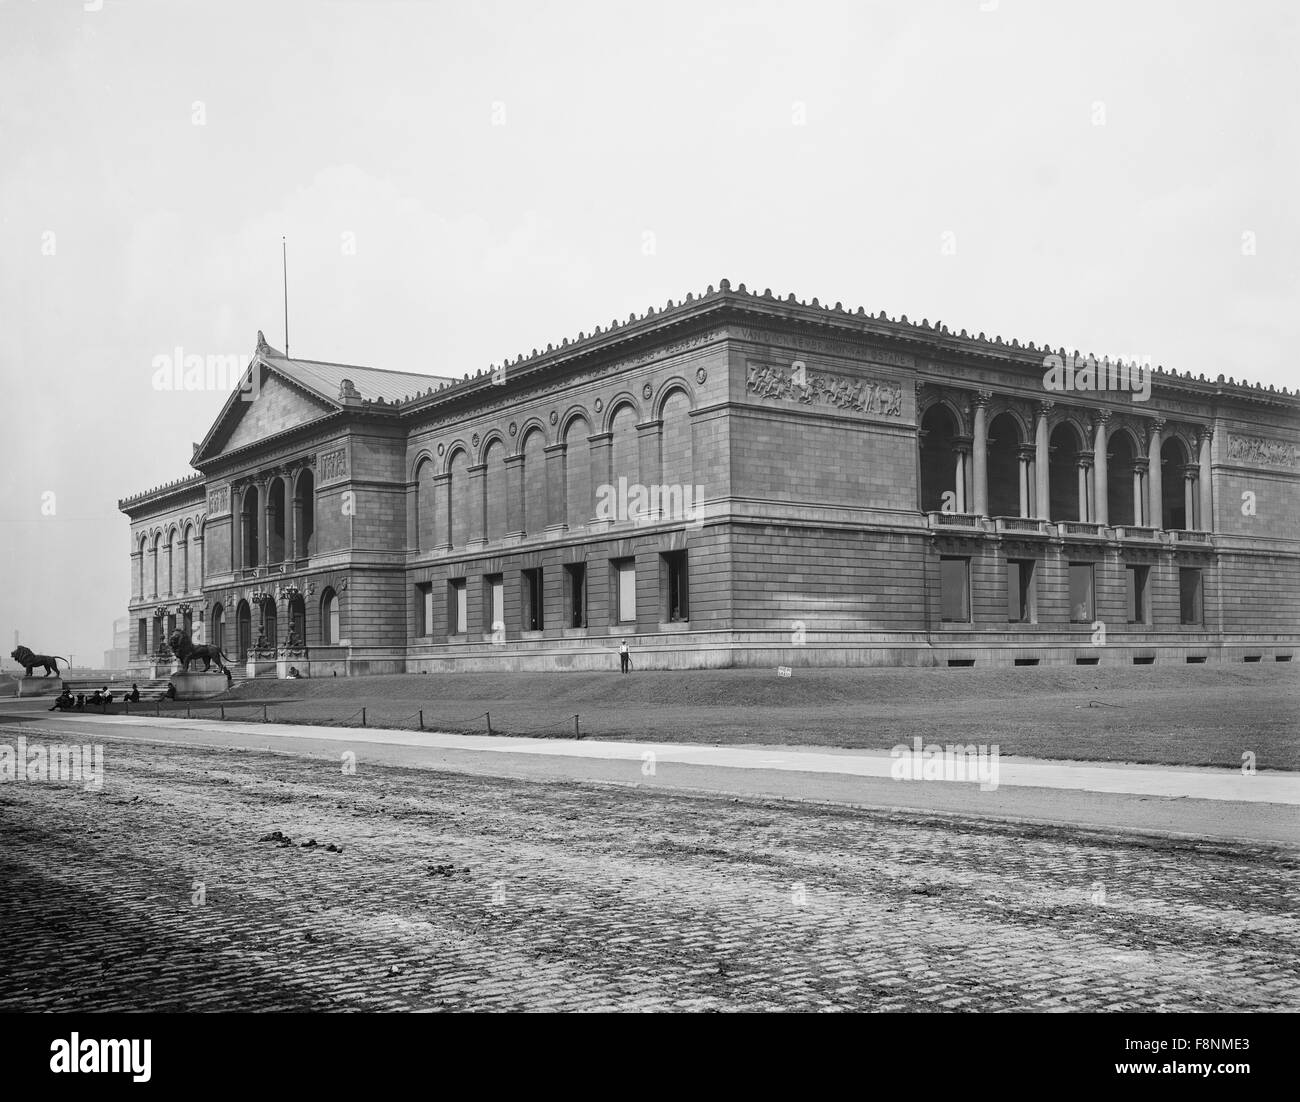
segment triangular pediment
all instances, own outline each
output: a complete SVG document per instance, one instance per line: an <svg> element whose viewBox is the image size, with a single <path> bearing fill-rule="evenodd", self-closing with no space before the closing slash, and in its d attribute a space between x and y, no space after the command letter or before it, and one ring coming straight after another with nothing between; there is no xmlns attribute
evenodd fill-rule
<svg viewBox="0 0 1300 1102"><path fill-rule="evenodd" d="M278 370L273 362L258 356L251 365L242 388L233 393L204 441L196 452L194 460L209 460L303 426L336 412L340 407Z"/></svg>

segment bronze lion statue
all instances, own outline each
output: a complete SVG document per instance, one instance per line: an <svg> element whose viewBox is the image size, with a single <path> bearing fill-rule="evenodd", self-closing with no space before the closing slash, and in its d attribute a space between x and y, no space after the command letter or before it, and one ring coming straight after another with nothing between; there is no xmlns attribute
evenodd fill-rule
<svg viewBox="0 0 1300 1102"><path fill-rule="evenodd" d="M48 677L52 671L57 677L59 673L57 663L61 660L70 666L70 660L61 656L52 656L36 654L29 648L24 645L20 645L11 652L11 657L20 665L26 668L26 677L32 677L34 667L43 666L45 670L43 677Z"/></svg>
<svg viewBox="0 0 1300 1102"><path fill-rule="evenodd" d="M228 659L219 647L208 645L195 645L188 633L178 628L173 631L169 638L170 647L180 663L181 670L187 672L192 661L202 660L204 664L204 672L209 672L214 661L220 672L230 674L223 661Z"/></svg>

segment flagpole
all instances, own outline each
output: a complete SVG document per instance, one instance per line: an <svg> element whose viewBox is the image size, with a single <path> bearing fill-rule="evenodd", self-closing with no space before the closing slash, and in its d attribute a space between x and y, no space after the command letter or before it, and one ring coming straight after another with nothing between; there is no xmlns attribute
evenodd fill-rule
<svg viewBox="0 0 1300 1102"><path fill-rule="evenodd" d="M289 357L288 311L287 302L287 248L284 237L282 235L282 265L284 289L284 317L285 339L285 357Z"/></svg>

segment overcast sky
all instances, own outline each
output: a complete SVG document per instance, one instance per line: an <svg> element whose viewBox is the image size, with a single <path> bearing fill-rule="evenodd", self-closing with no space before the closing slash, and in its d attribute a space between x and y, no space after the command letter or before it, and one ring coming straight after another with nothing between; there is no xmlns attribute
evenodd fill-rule
<svg viewBox="0 0 1300 1102"><path fill-rule="evenodd" d="M306 357L457 376L727 279L752 287L1112 355L1148 356L1170 368L1297 386L1299 8L1292 3L1055 3L1002 0L878 3L292 3L0 0L0 381L3 385L0 634L7 670L14 628L30 646L99 663L129 598L129 528L116 499L187 474L192 442L204 436L226 395L154 390L152 359L173 352L249 356L259 328L283 347L280 237L289 238L290 350Z"/></svg>

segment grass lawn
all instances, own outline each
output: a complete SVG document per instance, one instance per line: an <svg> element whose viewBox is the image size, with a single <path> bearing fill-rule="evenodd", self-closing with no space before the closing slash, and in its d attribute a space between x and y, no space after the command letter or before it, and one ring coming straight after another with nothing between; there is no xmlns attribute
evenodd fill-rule
<svg viewBox="0 0 1300 1102"><path fill-rule="evenodd" d="M485 673L404 675L242 683L222 699L192 704L196 715L224 700L228 719L260 718L264 703L270 721L359 726L363 706L369 726L417 727L419 709L427 728L467 733L487 733L486 711L495 734L572 737L575 712L584 738L883 749L920 737L927 741L998 744L1003 755L1056 759L1239 767L1248 751L1261 769L1300 769L1300 669L1287 663L1124 668L1026 667L1007 669L796 669L790 678L778 677L775 670L660 671L637 673Z"/></svg>

